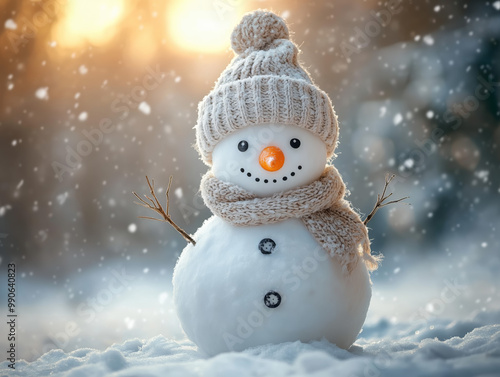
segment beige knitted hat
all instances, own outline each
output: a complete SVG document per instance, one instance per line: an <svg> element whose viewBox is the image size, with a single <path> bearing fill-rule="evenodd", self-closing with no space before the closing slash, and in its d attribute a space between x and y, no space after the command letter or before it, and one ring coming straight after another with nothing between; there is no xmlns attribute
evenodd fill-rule
<svg viewBox="0 0 500 377"><path fill-rule="evenodd" d="M328 158L333 155L338 135L338 127L337 118L328 95L315 86L309 75L300 65L297 58L298 48L289 38L288 28L284 20L270 11L258 10L245 15L233 31L231 37L231 45L236 55L217 81L213 89L199 104L196 128L197 148L204 162L210 166L212 162L212 151L217 143L233 132L248 126L270 123L295 125L308 130L320 137L326 143Z"/></svg>

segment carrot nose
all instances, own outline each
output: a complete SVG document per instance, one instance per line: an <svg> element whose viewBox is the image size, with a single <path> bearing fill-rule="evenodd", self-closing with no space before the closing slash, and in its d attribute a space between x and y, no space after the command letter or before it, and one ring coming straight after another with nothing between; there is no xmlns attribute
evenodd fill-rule
<svg viewBox="0 0 500 377"><path fill-rule="evenodd" d="M284 165L285 157L283 153L280 148L274 146L270 146L263 149L259 157L259 162L262 168L268 171L276 171L280 169Z"/></svg>

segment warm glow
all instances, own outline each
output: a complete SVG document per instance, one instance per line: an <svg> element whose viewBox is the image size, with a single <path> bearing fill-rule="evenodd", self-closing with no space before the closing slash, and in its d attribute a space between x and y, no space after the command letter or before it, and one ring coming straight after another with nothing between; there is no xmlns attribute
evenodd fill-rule
<svg viewBox="0 0 500 377"><path fill-rule="evenodd" d="M155 37L153 32L150 28L146 28L137 32L136 32L127 44L126 49L126 55L128 60L136 64L145 66L152 59L155 54L157 49L157 45Z"/></svg>
<svg viewBox="0 0 500 377"><path fill-rule="evenodd" d="M85 41L85 40L95 45L101 45L107 42L113 37L116 32L116 27L123 14L125 5L123 0L69 0L67 4L62 20L57 26L55 32L55 38L58 43L63 46L75 46Z"/></svg>
<svg viewBox="0 0 500 377"><path fill-rule="evenodd" d="M214 53L222 51L230 46L229 39L232 30L243 13L242 6L243 1L227 1L187 0L176 0L171 3L167 10L166 25L170 36L175 45L181 49L209 53Z"/></svg>

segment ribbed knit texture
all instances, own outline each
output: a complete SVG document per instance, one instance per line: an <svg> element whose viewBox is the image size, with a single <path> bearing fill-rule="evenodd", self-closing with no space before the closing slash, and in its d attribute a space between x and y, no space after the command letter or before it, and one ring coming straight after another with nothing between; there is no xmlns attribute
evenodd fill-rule
<svg viewBox="0 0 500 377"><path fill-rule="evenodd" d="M289 32L284 20L270 12L259 10L246 14L233 32L231 38L232 47L236 55L217 81L213 89L198 105L198 120L196 126L197 148L204 162L210 166L212 162L212 152L216 144L229 134L248 126L273 123L295 125L308 130L320 137L326 144L328 157L333 156L338 136L338 121L331 102L327 94L315 86L308 73L300 65L297 58L298 50L295 44L289 40Z"/></svg>
<svg viewBox="0 0 500 377"><path fill-rule="evenodd" d="M344 199L345 191L345 185L336 168L332 166L327 166L321 177L310 184L296 188L267 197L260 198L236 185L219 180L210 171L202 178L201 187L201 193L205 203L214 214L236 226L248 226L261 225L279 222L292 218L300 218L319 244L333 257L337 258L341 265L344 273L349 274L362 258L370 270L376 269L380 257L371 255L370 244L367 229L356 212L351 207L349 202Z"/></svg>

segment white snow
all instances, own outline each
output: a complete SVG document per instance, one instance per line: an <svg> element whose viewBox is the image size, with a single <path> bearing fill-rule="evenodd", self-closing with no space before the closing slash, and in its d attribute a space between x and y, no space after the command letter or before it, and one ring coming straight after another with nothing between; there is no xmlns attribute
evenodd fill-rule
<svg viewBox="0 0 500 377"><path fill-rule="evenodd" d="M411 169L414 165L414 160L410 158L409 158L404 161L404 166Z"/></svg>
<svg viewBox="0 0 500 377"><path fill-rule="evenodd" d="M81 65L79 68L79 72L81 75L85 75L88 71L88 69L85 65Z"/></svg>
<svg viewBox="0 0 500 377"><path fill-rule="evenodd" d="M82 112L78 115L78 117L79 121L83 122L83 121L87 120L88 116L88 113L84 111Z"/></svg>
<svg viewBox="0 0 500 377"><path fill-rule="evenodd" d="M128 231L131 233L135 233L137 229L137 225L134 223L132 223L128 225Z"/></svg>
<svg viewBox="0 0 500 377"><path fill-rule="evenodd" d="M492 4L493 6L496 10L500 10L500 1L496 1Z"/></svg>
<svg viewBox="0 0 500 377"><path fill-rule="evenodd" d="M127 329L131 329L133 328L135 324L135 320L128 317L127 316L124 320L124 321L126 325Z"/></svg>
<svg viewBox="0 0 500 377"><path fill-rule="evenodd" d="M355 345L348 352L324 340L309 343L291 342L274 345L266 345L239 352L225 353L211 358L199 352L191 342L171 340L161 335L148 339L131 339L103 350L83 348L70 352L52 350L33 362L17 361L15 373L8 369L8 362L0 363L0 372L12 376L64 376L95 377L111 375L115 377L136 376L160 377L167 376L300 376L313 375L318 377L341 376L453 376L499 375L500 366L500 312L478 314L469 321L453 321L437 320L421 323L418 327L413 323L392 324L386 320L381 320L373 325L366 327ZM130 326L134 326L132 319L124 318Z"/></svg>
<svg viewBox="0 0 500 377"><path fill-rule="evenodd" d="M394 116L393 121L394 125L396 125L400 124L403 119L403 116L399 113L398 113Z"/></svg>
<svg viewBox="0 0 500 377"><path fill-rule="evenodd" d="M15 30L17 29L17 25L15 21L11 19L7 19L4 24L4 25L6 29Z"/></svg>
<svg viewBox="0 0 500 377"><path fill-rule="evenodd" d="M168 293L167 292L163 292L159 295L158 300L158 301L160 304L164 304L166 301L168 297Z"/></svg>
<svg viewBox="0 0 500 377"><path fill-rule="evenodd" d="M69 195L67 191L63 193L58 195L56 198L56 202L57 201L59 205L63 205L66 201Z"/></svg>
<svg viewBox="0 0 500 377"><path fill-rule="evenodd" d="M425 44L429 45L433 45L434 43L434 39L431 35L427 35L425 36L424 36L423 40Z"/></svg>
<svg viewBox="0 0 500 377"><path fill-rule="evenodd" d="M489 175L489 171L487 170L480 170L475 172L475 175L485 183L488 181Z"/></svg>
<svg viewBox="0 0 500 377"><path fill-rule="evenodd" d="M385 116L387 109L385 106L381 106L383 107L380 107L379 117L381 118Z"/></svg>
<svg viewBox="0 0 500 377"><path fill-rule="evenodd" d="M146 102L144 101L140 103L138 107L139 111L140 111L145 114L148 115L151 113L151 108L149 104Z"/></svg>
<svg viewBox="0 0 500 377"><path fill-rule="evenodd" d="M38 99L43 100L47 100L49 99L48 92L48 87L41 87L36 90L35 95Z"/></svg>
<svg viewBox="0 0 500 377"><path fill-rule="evenodd" d="M11 206L9 205L4 205L6 206L1 206L0 209L0 217L4 216L7 211L11 209Z"/></svg>

